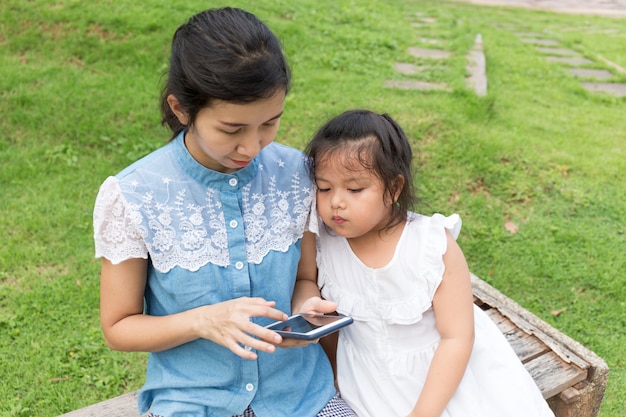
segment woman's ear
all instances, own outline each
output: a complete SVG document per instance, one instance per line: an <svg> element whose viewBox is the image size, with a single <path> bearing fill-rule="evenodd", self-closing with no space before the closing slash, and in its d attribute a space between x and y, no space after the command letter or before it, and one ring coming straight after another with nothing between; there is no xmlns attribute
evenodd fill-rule
<svg viewBox="0 0 626 417"><path fill-rule="evenodd" d="M188 125L189 119L187 113L183 108L179 101L172 93L167 96L167 102L170 108L177 118L182 125Z"/></svg>

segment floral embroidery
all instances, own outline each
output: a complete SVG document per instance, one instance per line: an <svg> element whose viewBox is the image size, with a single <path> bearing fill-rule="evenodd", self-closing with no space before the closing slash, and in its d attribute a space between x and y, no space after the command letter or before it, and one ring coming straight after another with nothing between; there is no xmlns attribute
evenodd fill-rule
<svg viewBox="0 0 626 417"><path fill-rule="evenodd" d="M103 256L115 263L134 257L150 258L155 268L160 271L166 272L177 266L194 272L210 262L221 267L230 264L225 216L219 190L211 188L205 189L203 199L199 201L185 188L173 190L174 181L168 178L161 178L165 188L158 199L152 191L141 192L141 185L129 180L125 193L121 188L125 185L112 176L103 184L94 212L94 219L97 256ZM258 265L271 250L286 252L302 235L313 199L313 188L304 183L297 172L291 176L291 189L282 192L275 176L270 176L268 185L263 194L251 192L252 184L247 184L241 191L247 260ZM174 198L170 202L170 192Z"/></svg>

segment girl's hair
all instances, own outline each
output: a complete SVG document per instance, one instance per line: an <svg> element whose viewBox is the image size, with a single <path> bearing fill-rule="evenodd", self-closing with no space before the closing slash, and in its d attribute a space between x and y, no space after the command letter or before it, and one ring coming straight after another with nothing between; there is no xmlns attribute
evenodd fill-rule
<svg viewBox="0 0 626 417"><path fill-rule="evenodd" d="M366 110L349 110L330 120L318 130L308 145L305 151L309 157L310 172L314 180L316 163L338 156L345 161L346 169L350 169L350 161L353 157L364 168L372 171L383 183L385 200L395 201L387 226L391 227L407 220L407 212L416 202L412 171L412 149L404 131L388 114L379 114ZM404 182L398 182L398 176L403 177Z"/></svg>
<svg viewBox="0 0 626 417"><path fill-rule="evenodd" d="M264 23L252 14L240 9L227 7L216 9L209 9L194 16L178 28L173 37L169 69L166 83L162 91L161 100L162 123L169 125L174 137L185 128L179 121L170 108L166 98L171 94L175 96L189 117L189 125L193 124L200 109L210 106L217 100L243 104L271 97L281 90L287 93L290 86L290 70L282 51L280 42Z"/></svg>

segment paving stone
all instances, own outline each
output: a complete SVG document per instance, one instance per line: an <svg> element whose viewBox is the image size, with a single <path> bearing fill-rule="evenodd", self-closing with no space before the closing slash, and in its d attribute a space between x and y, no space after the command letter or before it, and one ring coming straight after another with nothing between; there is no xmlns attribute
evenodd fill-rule
<svg viewBox="0 0 626 417"><path fill-rule="evenodd" d="M394 65L395 70L400 73L409 75L418 73L419 72L423 71L424 68L422 66L418 66L410 63L406 63L396 62Z"/></svg>
<svg viewBox="0 0 626 417"><path fill-rule="evenodd" d="M536 45L551 46L556 46L561 44L558 41L550 39L536 38L521 38L522 42Z"/></svg>
<svg viewBox="0 0 626 417"><path fill-rule="evenodd" d="M589 64L593 63L594 62L586 58L578 57L564 57L550 56L546 56L547 60L551 62L568 64L574 66Z"/></svg>
<svg viewBox="0 0 626 417"><path fill-rule="evenodd" d="M467 56L468 64L466 68L470 75L467 77L466 81L469 87L473 89L478 96L485 96L487 93L486 60L484 55L483 48L482 35L478 34L475 39L474 47L469 52Z"/></svg>
<svg viewBox="0 0 626 417"><path fill-rule="evenodd" d="M445 84L433 83L421 81L409 80L388 80L383 83L385 87L401 89L406 90L434 90L451 91L450 87Z"/></svg>
<svg viewBox="0 0 626 417"><path fill-rule="evenodd" d="M442 40L438 39L424 38L420 38L419 41L423 43L429 44L433 44L433 45L442 43Z"/></svg>
<svg viewBox="0 0 626 417"><path fill-rule="evenodd" d="M570 68L570 72L574 75L578 77L585 78L606 79L610 78L613 76L611 72L606 70L600 69L576 68Z"/></svg>
<svg viewBox="0 0 626 417"><path fill-rule="evenodd" d="M563 48L541 47L536 47L536 49L540 52L547 54L557 55L574 56L579 56L578 52L568 49Z"/></svg>
<svg viewBox="0 0 626 417"><path fill-rule="evenodd" d="M532 32L526 32L522 33L515 33L516 36L524 38L542 38L546 35L544 33Z"/></svg>
<svg viewBox="0 0 626 417"><path fill-rule="evenodd" d="M626 84L612 83L602 83L586 82L581 83L584 88L591 92L597 92L610 94L619 97L626 97Z"/></svg>
<svg viewBox="0 0 626 417"><path fill-rule="evenodd" d="M444 59L450 57L451 52L443 50L435 49L429 49L423 48L412 47L408 48L409 55L410 54L415 57L420 58L440 59Z"/></svg>

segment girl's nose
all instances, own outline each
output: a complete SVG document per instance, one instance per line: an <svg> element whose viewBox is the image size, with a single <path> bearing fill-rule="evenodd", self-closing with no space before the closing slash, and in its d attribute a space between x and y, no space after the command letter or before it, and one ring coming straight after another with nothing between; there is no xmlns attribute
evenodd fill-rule
<svg viewBox="0 0 626 417"><path fill-rule="evenodd" d="M345 204L344 204L343 200L339 194L340 193L333 193L333 194L330 201L331 207L333 209L340 209L345 208Z"/></svg>

